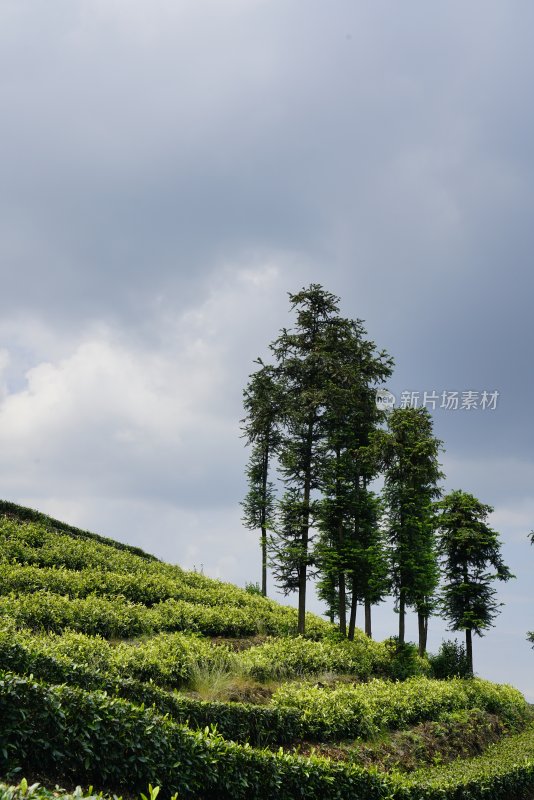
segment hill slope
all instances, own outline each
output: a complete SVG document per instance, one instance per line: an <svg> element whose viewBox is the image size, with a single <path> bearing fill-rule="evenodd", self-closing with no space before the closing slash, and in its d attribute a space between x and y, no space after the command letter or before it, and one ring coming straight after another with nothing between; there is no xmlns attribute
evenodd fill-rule
<svg viewBox="0 0 534 800"><path fill-rule="evenodd" d="M296 611L236 587L162 562L141 551L72 527L28 509L1 502L0 506L0 779L22 774L45 783L92 786L109 793L146 791L147 783L162 785L165 795L178 791L181 798L249 798L486 797L526 797L534 788L534 738L529 708L518 691L477 679L437 681L428 676L429 664L408 649L399 653L392 643L372 642L359 631L354 642L341 641L333 626L310 614L308 618L308 638L296 637ZM18 791L0 787L6 797Z"/></svg>

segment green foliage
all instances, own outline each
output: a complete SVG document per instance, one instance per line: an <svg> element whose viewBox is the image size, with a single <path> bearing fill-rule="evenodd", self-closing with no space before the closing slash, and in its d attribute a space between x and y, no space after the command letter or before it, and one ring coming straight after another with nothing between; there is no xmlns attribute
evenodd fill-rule
<svg viewBox="0 0 534 800"><path fill-rule="evenodd" d="M523 697L518 691L506 686L499 686L478 679L439 681L419 676L397 684L389 681L373 680L365 684L336 686L332 688L309 685L285 684L274 694L272 702L275 708L299 710L309 737L322 741L356 737L368 738L374 736L383 728L397 729L425 720L431 720L442 712L474 707L494 713L502 711L512 716L528 713L528 707Z"/></svg>
<svg viewBox="0 0 534 800"><path fill-rule="evenodd" d="M259 368L250 378L244 393L244 405L246 416L242 421L243 433L247 442L252 448L246 472L249 488L243 503L243 522L249 529L261 531L262 564L262 594L267 595L267 529L271 527L274 515L275 501L274 485L269 479L270 465L280 443L280 412L281 400L279 386L274 369L258 359Z"/></svg>
<svg viewBox="0 0 534 800"><path fill-rule="evenodd" d="M34 783L29 785L27 780L23 777L18 784L9 786L0 782L0 800L56 800L58 797L62 800L106 800L103 792L95 793L91 786L86 792L78 785L74 791L69 792L57 786L52 790L42 786L38 783ZM123 800L120 797L113 800Z"/></svg>
<svg viewBox="0 0 534 800"><path fill-rule="evenodd" d="M247 582L245 585L245 590L248 594L261 596L262 592L259 583L255 582Z"/></svg>
<svg viewBox="0 0 534 800"><path fill-rule="evenodd" d="M151 631L149 612L142 606L135 605L119 598L111 600L93 596L81 599L72 599L66 596L58 595L45 591L39 591L32 594L11 594L0 597L0 618L12 619L17 625L34 629L58 632L68 628L94 635L100 635L109 638L132 637Z"/></svg>
<svg viewBox="0 0 534 800"><path fill-rule="evenodd" d="M408 776L384 775L349 764L338 764L313 756L306 758L254 749L227 741L210 730L193 732L154 712L97 692L89 693L67 687L47 687L34 681L3 674L0 679L0 713L4 722L0 734L0 769L4 775L17 770L30 774L38 769L54 779L81 782L114 791L143 792L148 784L164 787L167 795L177 791L189 800L263 800L266 796L289 800L305 797L309 800L371 800L395 798L399 800L444 799L482 800L489 796L494 800L520 796L534 788L534 734L532 729L494 745L483 756Z"/></svg>
<svg viewBox="0 0 534 800"><path fill-rule="evenodd" d="M533 789L534 733L505 740L492 749L492 759L465 759L467 783L459 769L433 770L417 777L383 774L352 764L259 749L312 741L334 742L338 737L373 736L426 719L444 726L451 713L491 715L508 731L519 730L530 716L527 705L516 690L477 680L438 681L420 677L397 683L386 680L352 683L378 675L398 678L428 670L428 663L416 655L413 646L373 642L357 630L354 642L342 640L331 625L310 614L306 619L307 637L293 638L297 625L296 611L241 589L149 559L89 537L75 536L42 523L5 518L0 520L0 775L36 775L68 785L98 786L85 794L100 800L98 793L120 791L154 800L178 793L188 800L254 800L266 797L336 800L448 798L518 797ZM230 681L264 691L254 696L260 703L202 701L178 691L204 682L213 697L219 684ZM18 787L0 786L0 800L53 800L44 790L21 781ZM261 633L273 636L258 646L234 650L220 644L220 637ZM256 679L301 681L281 685L268 703L273 686L258 686ZM201 635L202 631L218 636L216 645ZM78 789L71 797L81 799L84 793Z"/></svg>
<svg viewBox="0 0 534 800"><path fill-rule="evenodd" d="M430 671L430 666L427 659L419 655L417 647L412 643L400 643L398 637L391 637L383 643L388 656L388 676L394 680L404 680L408 678L424 675L428 675Z"/></svg>
<svg viewBox="0 0 534 800"><path fill-rule="evenodd" d="M404 613L407 606L413 606L424 620L428 619L431 608L431 600L438 583L439 575L435 550L431 503L440 493L437 483L443 477L438 460L442 443L433 435L432 421L429 412L423 408L397 408L388 416L388 430L375 432L371 437L371 449L382 462L385 470L384 495L387 506L387 527L390 546L391 570L391 579L399 613L399 639L404 641ZM425 650L426 626L420 625L420 654Z"/></svg>
<svg viewBox="0 0 534 800"><path fill-rule="evenodd" d="M488 745L498 741L503 735L524 730L527 724L512 724L500 717L478 709L463 709L459 711L443 712L437 720L424 722L405 730L391 732L374 740L364 742L359 740L341 745L348 761L365 766L376 766L382 770L393 770L404 773L409 773L421 768L424 764L431 766L450 762L457 758L465 758L481 755ZM330 744L319 746L319 752L329 750Z"/></svg>
<svg viewBox="0 0 534 800"><path fill-rule="evenodd" d="M437 654L427 657L430 663L432 676L438 679L446 679L454 677L467 677L470 673L469 665L464 646L455 640L447 640L442 643Z"/></svg>
<svg viewBox="0 0 534 800"><path fill-rule="evenodd" d="M174 688L188 685L195 670L200 663L207 668L229 671L238 667L238 656L224 646L213 646L209 640L195 635L186 635L179 633L159 634L141 641L121 642L113 646L101 637L66 631L59 635L53 633L36 636L27 631L13 631L8 629L0 632L0 665L5 669L19 670L17 663L25 665L24 671L38 670L40 676L52 682L71 682L70 674L75 678L79 671L96 673L111 679L122 678L131 678L142 681L151 681L160 686ZM99 688L106 688L97 681L93 686ZM42 669L49 663L51 672Z"/></svg>
<svg viewBox="0 0 534 800"><path fill-rule="evenodd" d="M287 635L297 631L297 611L238 588L155 561L147 561L133 553L116 550L98 541L80 539L34 524L3 518L0 522L0 619L14 619L20 627L59 632L67 628L108 638L128 638L160 631L193 631L215 636L248 636L260 633ZM328 632L331 626L317 617L307 615L308 636L316 639Z"/></svg>
<svg viewBox="0 0 534 800"><path fill-rule="evenodd" d="M334 768L319 759L301 759L284 754L253 750L224 740L212 731L193 732L155 713L97 692L89 693L67 687L47 687L34 681L4 675L0 680L0 713L7 722L0 732L0 770L5 774L16 769L32 773L37 767L53 779L60 774L65 779L136 792L142 791L148 783L164 786L168 792L179 792L191 800L241 799L253 800L275 795L283 800L303 796L313 799L323 798L338 776L343 782L345 795L350 791L354 798L379 797L380 780L372 774L355 768L348 771Z"/></svg>
<svg viewBox="0 0 534 800"><path fill-rule="evenodd" d="M315 642L300 637L289 639L273 639L260 646L243 651L239 656L240 665L244 672L260 680L297 678L295 677L324 673L350 674L361 679L368 679L372 674L386 673L389 667L387 654L384 645L373 641L359 631L354 642L345 641L337 642L326 640Z"/></svg>
<svg viewBox="0 0 534 800"><path fill-rule="evenodd" d="M145 552L140 548L125 544L67 524L35 510L12 503L4 500L0 500L0 517L26 522L37 523L40 527L52 531L65 533L72 537L101 543L116 550L128 552L148 561L158 561L155 557Z"/></svg>
<svg viewBox="0 0 534 800"><path fill-rule="evenodd" d="M200 664L207 669L212 669L228 672L237 665L237 655L224 646L214 646L203 638L175 633L173 634L159 634L136 645L121 643L113 649L112 662L118 674L124 677L130 677L143 681L153 681L159 685L169 687L179 687L190 684L191 679Z"/></svg>
<svg viewBox="0 0 534 800"><path fill-rule="evenodd" d="M445 581L441 594L441 614L449 621L451 630L466 630L466 649L470 672L474 671L473 664L471 636L473 632L480 636L491 626L500 606L496 601L496 592L492 585L495 580L506 581L514 577L504 562L500 551L501 545L498 533L487 524L487 517L493 510L491 506L483 504L474 496L462 491L453 491L435 506L438 510L439 548Z"/></svg>
<svg viewBox="0 0 534 800"><path fill-rule="evenodd" d="M470 494L460 491L453 491L436 505L440 512L439 521L440 542L439 549L442 558L446 582L442 595L443 615L450 620L453 630L469 629L480 635L489 627L497 613L498 605L494 599L495 593L491 586L493 579L507 580L513 577L503 561L500 552L500 542L498 534L487 525L486 521L493 508L483 504ZM493 573L487 572L491 566Z"/></svg>
<svg viewBox="0 0 534 800"><path fill-rule="evenodd" d="M395 796L404 800L486 800L516 800L531 798L534 790L534 730L530 728L523 733L505 738L501 741L488 747L482 755L468 759L459 759L446 765L417 771L403 780L403 789L398 791Z"/></svg>

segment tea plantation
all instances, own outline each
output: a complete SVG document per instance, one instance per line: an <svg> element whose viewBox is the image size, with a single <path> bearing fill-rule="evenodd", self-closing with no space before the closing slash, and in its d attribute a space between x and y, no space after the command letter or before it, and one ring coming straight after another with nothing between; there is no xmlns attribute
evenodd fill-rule
<svg viewBox="0 0 534 800"><path fill-rule="evenodd" d="M0 782L0 800L112 796L200 800L260 798L340 800L505 799L534 797L534 723L530 708L518 690L475 678L433 678L431 665L408 648L399 651L394 641L377 643L358 633L354 642L341 640L334 626L309 614L306 638L296 636L296 611L250 592L162 562L140 550L77 529L30 510L0 502Z"/></svg>

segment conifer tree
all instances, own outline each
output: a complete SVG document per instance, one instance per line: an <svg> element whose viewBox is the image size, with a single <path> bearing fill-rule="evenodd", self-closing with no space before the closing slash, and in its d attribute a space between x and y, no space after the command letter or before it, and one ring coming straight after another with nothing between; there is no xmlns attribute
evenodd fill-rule
<svg viewBox="0 0 534 800"><path fill-rule="evenodd" d="M374 506L371 494L366 491L366 483L373 475L366 452L370 433L385 416L376 404L376 389L391 373L392 362L385 352L378 352L374 343L366 339L366 332L360 320L339 320L336 367L331 379L325 411L325 434L322 449L320 484L323 498L319 504L318 523L320 535L315 551L317 566L331 597L337 596L337 615L342 635L347 633L348 583L353 587L350 599L349 639L354 636L356 605L359 600L365 602L368 633L370 633L370 605L381 599L382 591L377 596L380 541L377 518L369 525Z"/></svg>
<svg viewBox="0 0 534 800"><path fill-rule="evenodd" d="M246 443L252 447L246 472L249 490L243 502L243 522L250 530L260 530L260 541L262 557L261 590L262 595L267 596L268 530L272 524L275 496L273 483L269 479L271 463L280 441L280 393L273 368L258 359L259 369L250 376L249 382L244 392L244 404L246 416L242 422Z"/></svg>
<svg viewBox="0 0 534 800"><path fill-rule="evenodd" d="M496 591L492 585L495 580L506 581L514 577L502 559L500 537L487 523L487 519L493 508L482 503L471 494L458 490L450 493L436 504L438 512L439 549L445 583L441 595L442 616L450 622L451 631L465 630L466 642L466 653L470 672L473 673L472 633L482 636L492 625L501 604L496 601Z"/></svg>
<svg viewBox="0 0 534 800"><path fill-rule="evenodd" d="M433 434L431 416L425 408L396 408L388 415L388 431L379 431L373 435L373 451L381 458L384 469L385 480L383 492L387 507L387 527L390 551L391 580L399 618L398 643L405 644L405 617L407 606L417 609L419 620L419 651L424 652L432 597L438 582L438 570L434 544L434 531L431 522L431 503L440 493L437 483L442 476L437 457L442 444Z"/></svg>
<svg viewBox="0 0 534 800"><path fill-rule="evenodd" d="M306 595L309 574L311 529L314 521L315 505L314 493L319 487L321 449L325 433L325 411L332 374L335 370L338 323L338 299L318 284L312 284L296 294L289 294L291 309L296 312L296 323L293 330L283 329L271 346L275 361L276 374L283 397L281 416L283 426L279 449L279 461L286 490L291 490L289 504L299 521L298 542L290 542L286 535L280 542L287 545L290 563L297 554L299 561L290 575L298 575L298 632L303 634L305 629ZM278 574L285 574L283 546L276 551L281 564ZM299 505L298 511L293 507Z"/></svg>

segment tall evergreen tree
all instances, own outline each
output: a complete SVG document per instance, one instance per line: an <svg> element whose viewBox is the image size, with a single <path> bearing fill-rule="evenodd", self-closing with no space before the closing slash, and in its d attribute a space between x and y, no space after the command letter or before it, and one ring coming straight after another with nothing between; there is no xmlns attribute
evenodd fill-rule
<svg viewBox="0 0 534 800"><path fill-rule="evenodd" d="M250 376L248 385L244 391L244 407L247 415L242 422L246 443L252 447L246 472L249 488L243 503L243 522L250 530L260 530L260 541L262 557L261 590L263 596L267 595L268 530L274 513L274 485L269 479L271 463L280 441L279 421L280 413L280 392L273 367L265 364L258 358L259 369Z"/></svg>
<svg viewBox="0 0 534 800"><path fill-rule="evenodd" d="M291 505L298 503L300 524L298 548L295 543L288 545L291 555L298 553L298 632L302 634L305 630L306 593L310 558L310 530L314 521L315 500L313 496L319 485L321 447L325 433L325 411L331 374L335 371L337 335L339 325L338 299L316 283L295 294L289 294L291 309L296 312L296 324L292 331L284 329L270 347L274 355L277 378L284 397L281 416L283 427L279 450L279 461L286 488L292 490ZM278 548L278 559L282 558L283 548Z"/></svg>
<svg viewBox="0 0 534 800"><path fill-rule="evenodd" d="M376 494L369 490L365 483L358 491L357 504L354 509L352 535L349 539L348 572L348 581L351 592L351 609L348 633L348 638L353 640L356 620L356 605L359 601L364 607L364 626L366 635L372 639L371 607L383 601L390 588L389 567L385 533L380 524L382 513L382 501Z"/></svg>
<svg viewBox="0 0 534 800"><path fill-rule="evenodd" d="M333 596L337 596L337 614L341 633L347 634L348 580L355 587L371 592L372 565L377 566L377 537L371 548L372 530L368 524L372 503L363 485L371 476L368 459L363 459L362 454L367 446L370 432L383 420L384 414L376 405L376 390L391 374L392 360L383 352L378 352L374 343L366 339L366 332L360 320L339 320L335 370L331 373L324 419L324 435L319 482L323 497L319 507L318 520L320 535L316 548L317 565L324 584L336 588ZM364 598L354 590L351 594L349 638L353 638L356 603ZM367 604L368 627L370 631L370 594Z"/></svg>
<svg viewBox="0 0 534 800"><path fill-rule="evenodd" d="M431 416L425 408L396 408L388 416L388 431L379 431L373 435L373 449L382 460L385 475L384 496L387 507L387 526L390 550L392 584L399 616L399 641L402 645L405 640L405 617L407 606L417 609L419 621L419 648L422 653L426 645L427 621L430 610L430 599L434 593L438 582L438 573L431 520L431 503L440 493L437 483L442 476L437 457L442 444L433 434Z"/></svg>
<svg viewBox="0 0 534 800"><path fill-rule="evenodd" d="M502 559L500 537L487 523L487 517L494 510L491 506L483 504L471 494L458 490L450 493L436 504L438 510L439 550L445 583L441 595L442 616L449 621L452 631L465 630L466 642L466 651L470 672L473 673L472 633L482 636L485 630L491 627L501 605L496 600L496 592L492 585L494 580L506 581L514 577Z"/></svg>

